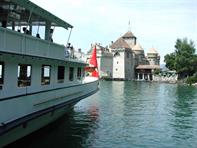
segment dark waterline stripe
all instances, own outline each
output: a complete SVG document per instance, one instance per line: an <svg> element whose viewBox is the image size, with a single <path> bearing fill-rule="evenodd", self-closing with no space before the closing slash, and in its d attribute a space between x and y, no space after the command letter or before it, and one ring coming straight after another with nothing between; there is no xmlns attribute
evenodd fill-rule
<svg viewBox="0 0 197 148"><path fill-rule="evenodd" d="M98 91L100 89L97 89L87 94L80 97L75 98L73 99L60 104L52 106L42 110L38 111L34 113L29 114L23 117L17 119L8 123L1 123L0 130L0 136L8 132L12 129L16 128L18 126L22 125L22 124L30 121L36 118L46 114L48 113L64 107L67 105L72 105L69 107L71 107L76 103L81 100L87 97L92 95Z"/></svg>

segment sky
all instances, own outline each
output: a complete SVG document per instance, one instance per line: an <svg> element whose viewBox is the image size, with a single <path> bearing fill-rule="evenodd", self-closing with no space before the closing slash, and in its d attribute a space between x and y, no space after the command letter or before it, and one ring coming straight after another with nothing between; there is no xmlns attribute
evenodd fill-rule
<svg viewBox="0 0 197 148"><path fill-rule="evenodd" d="M113 41L115 41L129 30L137 37L137 42L144 48L145 54L151 48L155 48L159 53L161 57L161 63L163 63L164 57L166 54L174 52L175 48L174 48L177 38L182 39L186 37L194 42L197 49L197 0L57 0L53 1L35 0L30 0L34 3L47 10L74 26L71 34L70 41L75 49L81 48L83 52L87 52L90 48L91 43L99 43L104 47L108 45ZM54 35L54 41L65 45L68 39L69 31L59 28L55 28Z"/></svg>

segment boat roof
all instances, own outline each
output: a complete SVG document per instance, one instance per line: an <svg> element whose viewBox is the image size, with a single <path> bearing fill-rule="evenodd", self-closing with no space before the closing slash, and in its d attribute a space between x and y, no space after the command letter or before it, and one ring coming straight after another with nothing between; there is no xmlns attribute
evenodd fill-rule
<svg viewBox="0 0 197 148"><path fill-rule="evenodd" d="M13 25L10 23L14 21L15 25L22 26L28 25L28 22L31 22L32 25L36 25L45 26L47 22L50 22L52 26L57 26L62 27L66 29L71 28L73 28L73 26L54 15L46 10L40 7L32 2L28 0L0 0L0 22L2 18L3 19L5 20L5 18L8 19L8 24L9 26ZM31 14L31 19L29 20L30 17L29 17Z"/></svg>

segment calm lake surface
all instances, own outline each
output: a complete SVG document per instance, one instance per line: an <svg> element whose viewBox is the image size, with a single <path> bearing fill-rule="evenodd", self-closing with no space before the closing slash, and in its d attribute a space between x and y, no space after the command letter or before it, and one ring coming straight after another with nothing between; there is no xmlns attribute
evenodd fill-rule
<svg viewBox="0 0 197 148"><path fill-rule="evenodd" d="M69 116L65 116L52 124L25 138L10 146L10 147L39 148L101 148L163 148L197 148L197 88L193 87L173 84L157 83L122 81L100 81L100 91L93 96L79 102Z"/></svg>

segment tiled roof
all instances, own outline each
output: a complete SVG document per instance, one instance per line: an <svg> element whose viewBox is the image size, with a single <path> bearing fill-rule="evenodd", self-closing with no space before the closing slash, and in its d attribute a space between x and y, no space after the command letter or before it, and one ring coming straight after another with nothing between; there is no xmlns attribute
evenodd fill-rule
<svg viewBox="0 0 197 148"><path fill-rule="evenodd" d="M130 38L135 37L136 38L132 32L130 31L127 32L121 37L126 38Z"/></svg>
<svg viewBox="0 0 197 148"><path fill-rule="evenodd" d="M160 69L160 65L139 65L135 68L138 69Z"/></svg>
<svg viewBox="0 0 197 148"><path fill-rule="evenodd" d="M143 50L143 49L139 43L136 44L136 45L132 47L132 50Z"/></svg>
<svg viewBox="0 0 197 148"><path fill-rule="evenodd" d="M150 48L147 53L151 53L158 54L157 50L154 48Z"/></svg>
<svg viewBox="0 0 197 148"><path fill-rule="evenodd" d="M125 40L121 37L119 39L114 42L111 46L112 49L123 48L129 48L130 50L130 46L125 42L127 41L123 41Z"/></svg>

